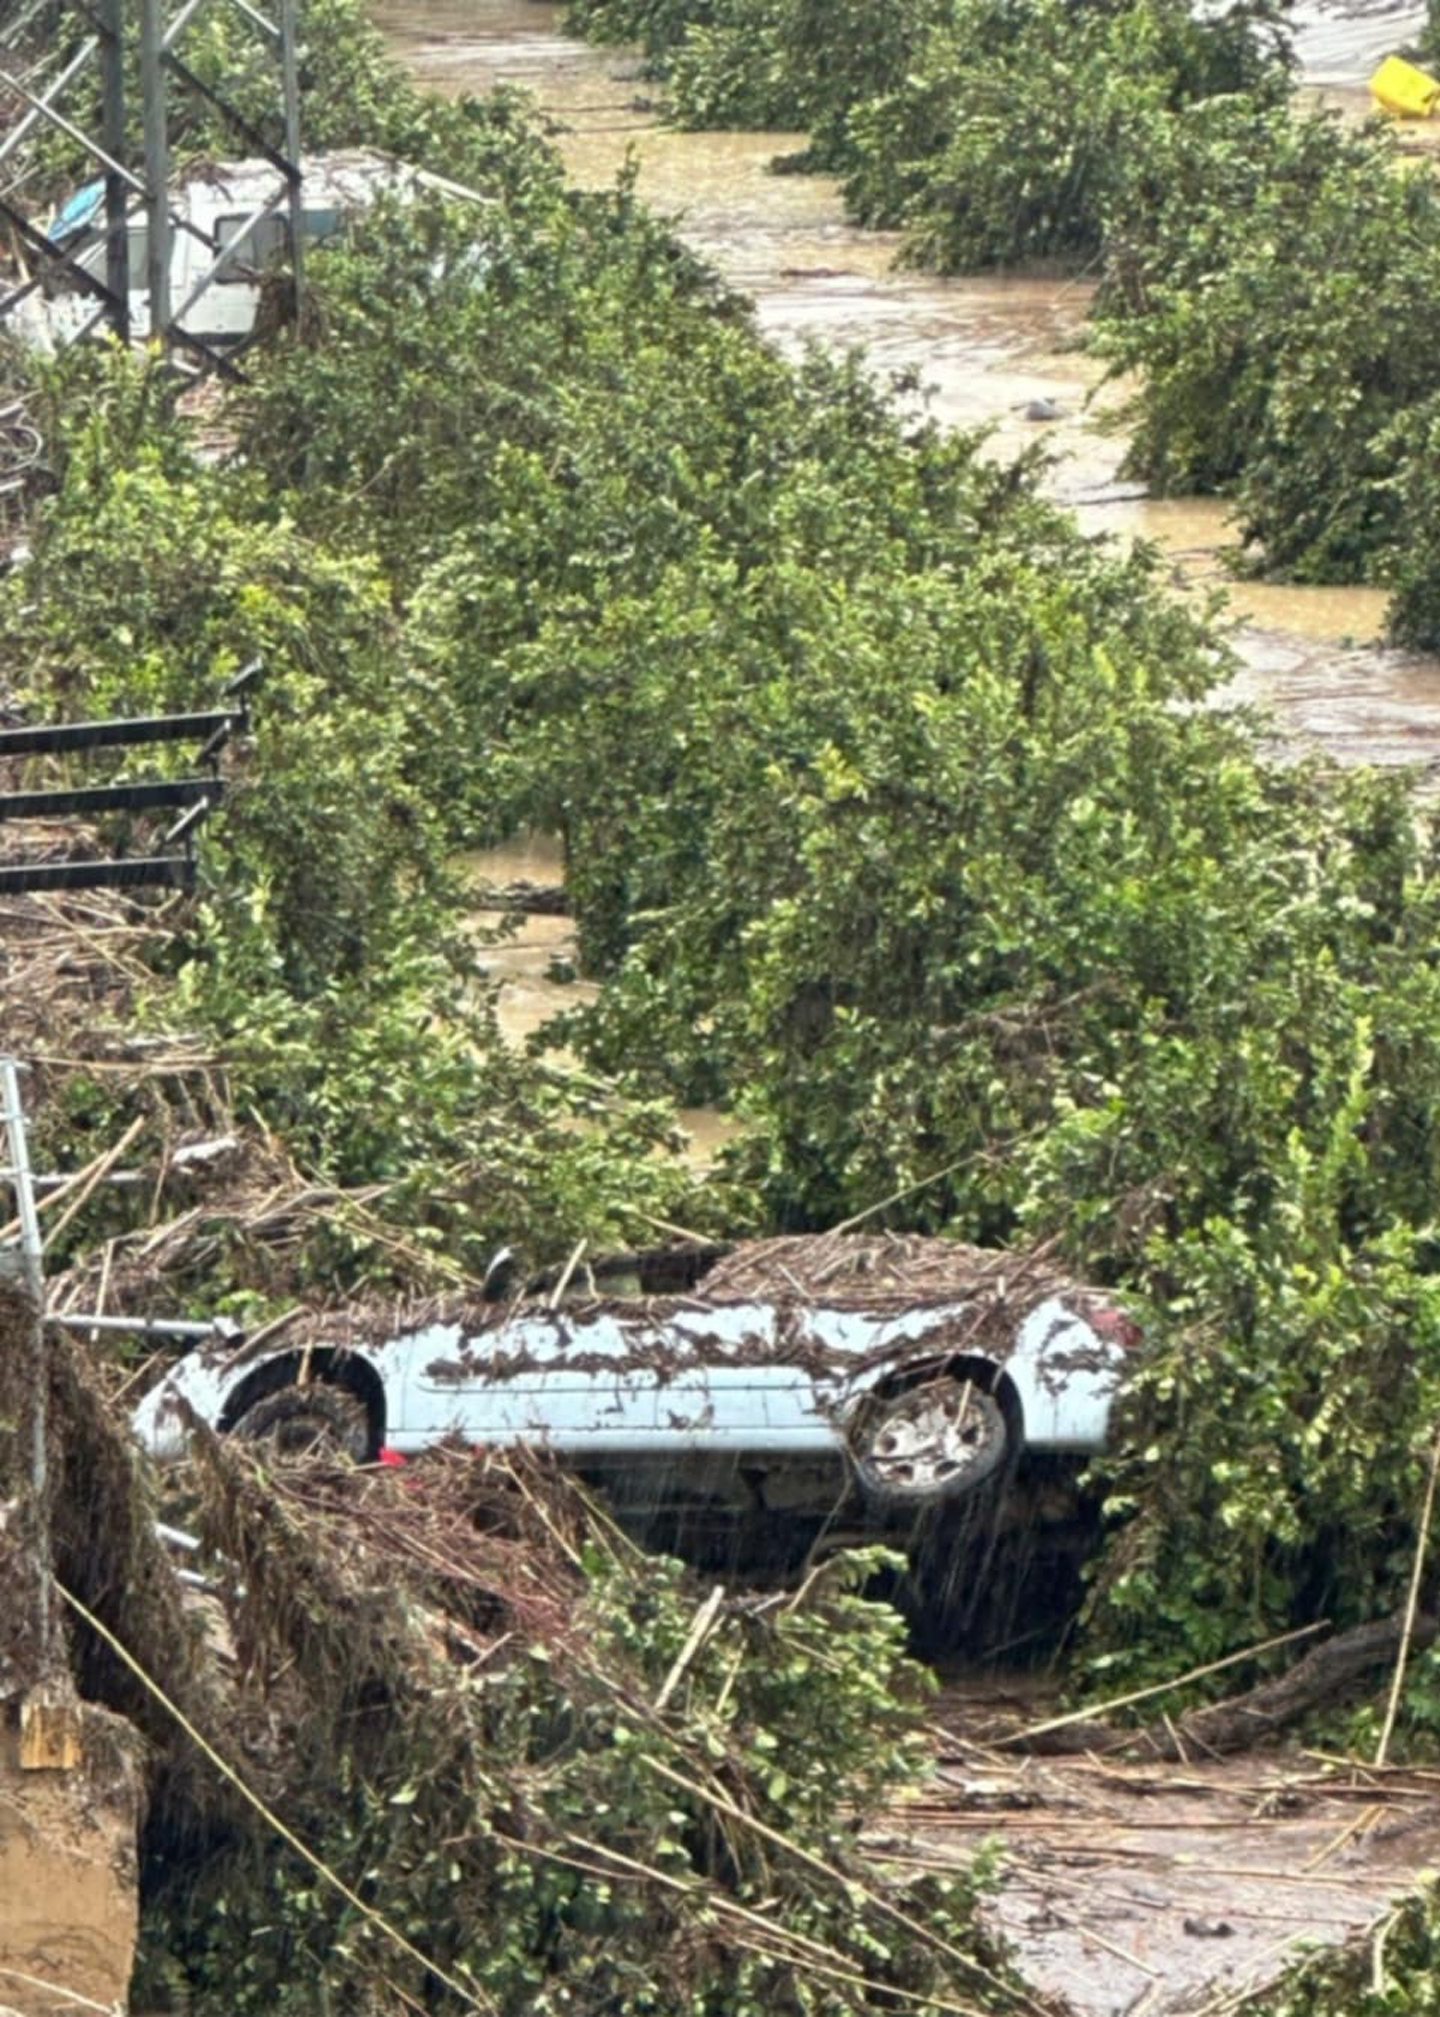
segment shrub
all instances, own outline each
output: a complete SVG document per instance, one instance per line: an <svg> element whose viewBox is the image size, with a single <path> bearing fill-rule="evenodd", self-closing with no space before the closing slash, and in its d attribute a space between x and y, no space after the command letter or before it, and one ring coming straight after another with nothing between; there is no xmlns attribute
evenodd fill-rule
<svg viewBox="0 0 1440 2017"><path fill-rule="evenodd" d="M1240 102L1197 107L1174 126L1143 170L1144 192L1123 191L1116 211L1145 219L1132 237L1117 227L1099 322L1101 346L1119 369L1141 374L1127 468L1164 488L1228 488L1237 496L1244 535L1268 566L1308 581L1373 579L1404 527L1397 470L1409 458L1410 412L1432 396L1439 370L1427 332L1428 304L1440 279L1440 195L1429 172L1403 169L1379 133L1345 134L1332 114L1257 113Z"/></svg>

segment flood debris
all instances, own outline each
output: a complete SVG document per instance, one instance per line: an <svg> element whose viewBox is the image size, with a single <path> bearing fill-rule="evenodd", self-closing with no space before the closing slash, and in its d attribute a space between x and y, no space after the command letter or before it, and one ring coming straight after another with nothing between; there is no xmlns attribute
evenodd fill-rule
<svg viewBox="0 0 1440 2017"><path fill-rule="evenodd" d="M1106 1754L1119 1751L1183 1763L1193 1756L1215 1756L1250 1749L1315 1711L1342 1703L1358 1681L1368 1681L1376 1668L1397 1668L1397 1656L1429 1647L1440 1634L1440 1623L1426 1614L1403 1614L1352 1628L1313 1647L1288 1671L1263 1681L1237 1696L1127 1730L1105 1720L1103 1711L1065 1716L1014 1733L1004 1742L1040 1754ZM1270 1645L1302 1637L1324 1627L1309 1627ZM1216 1667L1253 1656L1253 1651L1216 1663ZM1170 1692L1167 1687L1143 1692Z"/></svg>
<svg viewBox="0 0 1440 2017"><path fill-rule="evenodd" d="M1078 2017L1160 2017L1180 2011L1239 2017L1307 1956L1363 1957L1368 1989L1374 1941L1419 1888L1440 1849L1440 1775L1425 1768L1384 1768L1308 1750L1266 1750L1218 1761L1193 1748L1184 1761L1020 1757L1002 1742L1029 1706L996 1696L996 1684L968 1683L948 1690L939 1715L941 1764L936 1782L899 1806L868 1839L875 1854L925 1873L961 1865L986 1841L998 1856L999 1884L983 1911L1030 1988Z"/></svg>
<svg viewBox="0 0 1440 2017"><path fill-rule="evenodd" d="M52 1680L80 1709L89 1836L76 1848L56 1788L82 1785L81 1771L43 1773L47 1791L4 1809L0 1858L48 1827L59 1860L37 1862L53 1909L64 1859L86 1927L126 1927L81 1982L34 1965L44 1955L81 1967L22 1884L0 1894L0 1964L47 1986L0 1997L28 2017L52 2010L51 1984L121 2008L138 1900L143 1916L136 2008L235 2013L272 2009L283 1985L314 1979L341 2007L522 2012L563 1976L567 2009L598 2014L682 1994L696 2011L734 2010L748 1997L796 2010L817 1984L838 2014L885 2003L966 2013L1026 2008L992 1944L971 1922L968 1886L895 1885L855 1850L854 1825L923 1770L922 1676L905 1661L896 1619L854 1596L855 1573L836 1563L791 1593L709 1592L630 1544L550 1466L445 1449L402 1472L288 1461L201 1435L185 1489L185 1526L200 1538L205 1589L187 1588L172 1565L148 1473L79 1338L58 1331L50 1354L48 1536L57 1609ZM8 1796L20 1719L10 1715L0 1765ZM96 1906L102 1863L112 1905ZM0 1379L23 1361L0 1352Z"/></svg>

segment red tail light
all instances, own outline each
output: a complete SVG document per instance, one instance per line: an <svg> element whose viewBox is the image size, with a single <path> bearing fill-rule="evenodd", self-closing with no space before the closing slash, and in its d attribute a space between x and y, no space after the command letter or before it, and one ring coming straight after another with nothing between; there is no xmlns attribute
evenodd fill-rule
<svg viewBox="0 0 1440 2017"><path fill-rule="evenodd" d="M1127 1350L1137 1350L1144 1342L1142 1328L1129 1314L1113 1305L1104 1305L1088 1313L1088 1319L1092 1327L1100 1337Z"/></svg>

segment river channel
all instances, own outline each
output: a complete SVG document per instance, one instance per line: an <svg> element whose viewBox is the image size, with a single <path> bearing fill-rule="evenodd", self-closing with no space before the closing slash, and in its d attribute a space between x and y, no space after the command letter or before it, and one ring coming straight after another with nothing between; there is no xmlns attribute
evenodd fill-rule
<svg viewBox="0 0 1440 2017"><path fill-rule="evenodd" d="M1440 773L1440 660L1382 647L1386 596L1377 589L1312 588L1230 581L1223 553L1233 537L1217 500L1148 500L1116 475L1124 441L1099 427L1098 368L1083 350L1089 287L1085 280L992 275L950 279L895 270L898 237L849 223L833 178L770 173L774 156L803 145L803 136L770 132L689 133L668 128L635 51L587 46L563 33L563 8L549 0L377 0L372 10L394 53L422 85L448 95L516 85L534 94L575 182L608 187L633 154L641 196L753 303L761 329L784 351L795 353L807 342L864 347L878 373L917 373L942 424L992 428L991 452L1003 457L1043 437L1054 458L1046 486L1091 531L1158 545L1181 592L1226 588L1240 668L1229 694L1270 709L1282 740L1338 763L1417 764ZM1356 115L1366 108L1364 85L1380 57L1416 33L1424 7L1387 0L1306 0L1297 11L1299 56L1308 82ZM528 916L521 940L493 950L492 972L506 979L503 1020L524 1036L576 991L548 979L550 958L568 950L564 919ZM532 880L558 879L560 864L542 850L522 866ZM1023 417L1026 406L1051 400L1064 417L1041 425ZM512 879L515 862L478 864L496 883Z"/></svg>

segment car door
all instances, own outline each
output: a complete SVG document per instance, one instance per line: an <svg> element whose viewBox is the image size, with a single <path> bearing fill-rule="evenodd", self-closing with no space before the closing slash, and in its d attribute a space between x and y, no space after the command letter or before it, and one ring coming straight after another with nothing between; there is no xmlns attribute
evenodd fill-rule
<svg viewBox="0 0 1440 2017"><path fill-rule="evenodd" d="M828 1399L833 1382L816 1363L805 1319L766 1302L710 1308L696 1302L623 1314L612 1310L529 1312L468 1335L459 1326L435 1327L407 1342L394 1439L402 1448L421 1446L453 1431L472 1443L541 1443L576 1460L712 1450L775 1455L827 1449L835 1442Z"/></svg>

